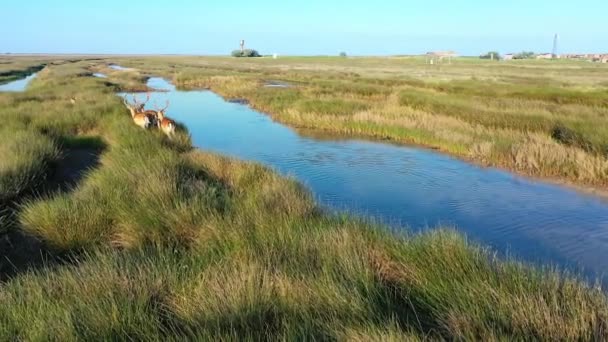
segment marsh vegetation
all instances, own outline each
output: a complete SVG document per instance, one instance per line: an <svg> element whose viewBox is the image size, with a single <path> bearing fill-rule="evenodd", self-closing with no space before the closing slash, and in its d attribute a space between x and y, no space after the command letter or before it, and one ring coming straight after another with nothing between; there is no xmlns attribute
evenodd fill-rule
<svg viewBox="0 0 608 342"><path fill-rule="evenodd" d="M419 235L396 234L360 219L326 214L317 207L308 191L292 179L284 178L264 167L193 149L187 131L178 131L172 139L155 130L146 131L134 125L116 90L145 90L144 78L153 73L172 76L181 86L209 86L227 96L248 98L252 104L293 125L331 129L433 145L457 154L485 141L481 152L491 164L504 160L508 149L495 146L498 141L514 149L522 137L536 139L552 153L562 152L567 163L571 152L590 163L602 160L602 134L585 129L585 120L604 120L603 94L596 83L584 92L588 100L568 100L565 111L546 116L564 118L559 134L566 140L590 142L589 148L554 141L554 127L522 116L514 123L476 121L463 110L454 114L441 113L446 104L414 105L408 91L447 97L450 106L457 96L486 98L489 112L503 113L498 98L480 93L467 83L392 79L354 74L334 59L327 61L328 72L300 71L297 60L285 71L268 63L235 65L220 59L149 59L111 60L138 70L112 71L103 60L47 65L24 93L0 94L0 116L4 123L0 151L3 162L0 170L2 239L10 239L16 231L43 244L47 261L20 268L5 259L25 247L13 240L0 251L0 272L11 271L0 283L0 340L105 339L167 340L172 338L227 339L351 339L355 340L404 339L535 339L600 340L608 337L608 300L604 293L567 274L502 259L451 231L442 229ZM66 186L46 187L49 181L67 182L57 175L73 150L94 153L96 162L82 168L77 181ZM601 167L586 177L571 177L571 172L582 172L578 164L566 170L561 165L543 166L549 155L537 154L540 173L552 173L593 184L602 184ZM524 98L513 95L514 90L499 88L507 104L550 106L551 91ZM264 79L284 80L297 87L276 89L259 86ZM587 114L568 119L568 109ZM94 78L91 72L104 72L108 79Z"/></svg>

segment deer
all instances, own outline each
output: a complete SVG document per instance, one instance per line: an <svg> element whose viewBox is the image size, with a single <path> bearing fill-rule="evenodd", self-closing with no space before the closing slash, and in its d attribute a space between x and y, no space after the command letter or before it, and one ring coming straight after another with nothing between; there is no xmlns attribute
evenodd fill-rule
<svg viewBox="0 0 608 342"><path fill-rule="evenodd" d="M134 94L133 98L136 104L138 112L146 115L148 118L152 126L157 126L158 122L157 121L157 111L148 109L146 111L145 106L150 99L150 95L151 94L147 93L145 102L141 103L138 102Z"/></svg>
<svg viewBox="0 0 608 342"><path fill-rule="evenodd" d="M150 123L150 126L157 126L157 111L153 110L147 110L146 111L145 106L150 99L150 96L148 92L145 102L139 102L137 97L134 94L133 97L134 104L135 102L134 108L136 112L145 115L148 119Z"/></svg>
<svg viewBox="0 0 608 342"><path fill-rule="evenodd" d="M126 95L123 99L124 104L130 112L132 118L135 124L140 127L144 129L148 128L152 125L152 121L150 120L149 116L141 112L143 108L144 104L138 103L134 95L133 97L134 103L132 104L127 100Z"/></svg>
<svg viewBox="0 0 608 342"><path fill-rule="evenodd" d="M176 126L176 122L169 118L165 117L165 113L170 103L167 99L166 105L163 109L158 109L158 107L156 111L157 115L157 125L160 130L170 138L172 138L175 132Z"/></svg>

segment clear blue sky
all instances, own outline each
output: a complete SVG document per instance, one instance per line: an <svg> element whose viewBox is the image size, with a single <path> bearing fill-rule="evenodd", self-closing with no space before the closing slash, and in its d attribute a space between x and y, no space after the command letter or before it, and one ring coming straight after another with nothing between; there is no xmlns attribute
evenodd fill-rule
<svg viewBox="0 0 608 342"><path fill-rule="evenodd" d="M434 50L454 50L462 54L476 55L492 49L503 53L527 50L550 53L554 33L560 33L560 52L608 52L608 0L565 1L559 0L458 0L409 1L403 0L348 1L312 0L305 1L237 0L177 0L173 1L111 0L91 1L79 0L0 0L0 52L48 53L160 53L197 54L226 54L237 47L241 38L246 40L248 46L267 54L275 53L304 55L325 54L334 55L343 50L353 55L414 54Z"/></svg>

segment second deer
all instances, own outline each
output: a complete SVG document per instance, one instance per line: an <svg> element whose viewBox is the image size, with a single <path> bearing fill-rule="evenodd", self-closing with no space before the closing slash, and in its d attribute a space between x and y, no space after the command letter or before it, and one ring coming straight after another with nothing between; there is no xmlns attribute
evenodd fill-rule
<svg viewBox="0 0 608 342"><path fill-rule="evenodd" d="M166 106L162 109L157 108L156 112L157 124L160 130L170 138L174 135L176 127L176 122L173 120L165 116L166 111L169 106L169 100L166 101Z"/></svg>

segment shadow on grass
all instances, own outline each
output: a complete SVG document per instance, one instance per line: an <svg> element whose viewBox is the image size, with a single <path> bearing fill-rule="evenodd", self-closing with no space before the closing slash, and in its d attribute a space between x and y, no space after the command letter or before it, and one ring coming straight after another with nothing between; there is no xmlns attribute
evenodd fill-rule
<svg viewBox="0 0 608 342"><path fill-rule="evenodd" d="M53 165L47 179L46 184L42 187L41 191L43 195L52 195L58 193L62 193L69 192L76 188L88 171L99 166L100 157L106 146L102 139L97 137L71 137L60 140L63 147L62 154L62 158Z"/></svg>
<svg viewBox="0 0 608 342"><path fill-rule="evenodd" d="M0 232L0 282L9 280L20 273L51 264L64 263L70 258L52 251L44 242L26 233L19 229L17 217L20 205L17 203L10 205L4 217L8 222L8 229L4 232ZM99 166L100 156L107 146L99 137L71 137L61 139L62 148L62 158L54 162L46 178L46 182L32 193L25 197L37 196L42 198L51 197L59 194L73 191L79 184L88 171Z"/></svg>
<svg viewBox="0 0 608 342"><path fill-rule="evenodd" d="M11 229L0 237L0 282L9 280L16 275L32 268L36 268L45 264L49 261L57 258L41 241L16 229Z"/></svg>

